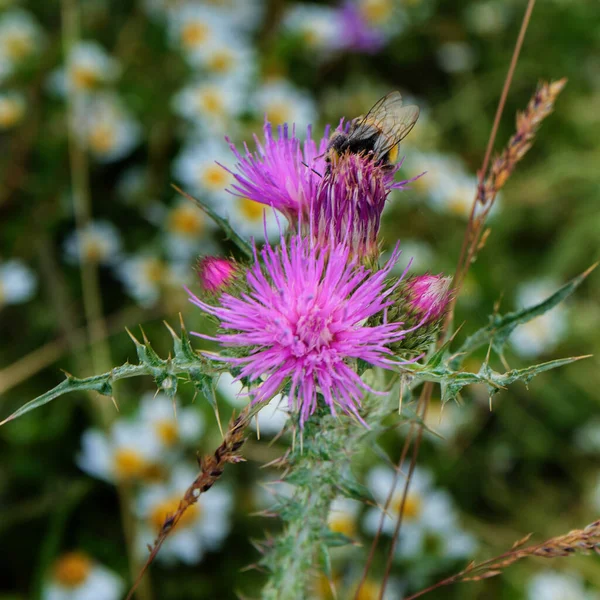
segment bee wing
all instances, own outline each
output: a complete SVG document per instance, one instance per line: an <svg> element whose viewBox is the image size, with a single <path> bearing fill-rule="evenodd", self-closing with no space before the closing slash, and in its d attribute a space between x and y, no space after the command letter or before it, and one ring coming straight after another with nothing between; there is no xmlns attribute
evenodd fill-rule
<svg viewBox="0 0 600 600"><path fill-rule="evenodd" d="M376 155L382 157L401 141L413 128L419 116L419 107L415 105L403 106L402 96L398 91L394 91L379 100L364 117L358 119L350 134L350 138L360 138L379 133L374 149Z"/></svg>

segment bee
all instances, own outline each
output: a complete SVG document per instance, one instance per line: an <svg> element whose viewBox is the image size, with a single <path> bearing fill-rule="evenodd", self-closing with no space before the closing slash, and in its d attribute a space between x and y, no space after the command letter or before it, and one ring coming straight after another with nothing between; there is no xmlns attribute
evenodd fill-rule
<svg viewBox="0 0 600 600"><path fill-rule="evenodd" d="M394 91L381 98L369 111L366 115L353 119L347 132L337 131L332 134L327 148L325 160L328 164L328 171L335 165L342 154L349 153L371 155L378 164L389 166L397 161L400 141L405 138L415 125L419 115L419 108L415 105L403 106L402 96L398 91Z"/></svg>

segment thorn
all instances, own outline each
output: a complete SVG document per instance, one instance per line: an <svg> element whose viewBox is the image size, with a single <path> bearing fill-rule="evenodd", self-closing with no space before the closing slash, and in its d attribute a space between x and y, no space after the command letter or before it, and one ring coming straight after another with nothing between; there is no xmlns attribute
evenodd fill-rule
<svg viewBox="0 0 600 600"><path fill-rule="evenodd" d="M179 313L180 327L182 332L186 332L186 330L182 314L180 311Z"/></svg>
<svg viewBox="0 0 600 600"><path fill-rule="evenodd" d="M126 327L125 329L127 333L132 340L136 346L139 345L141 345L138 339L132 334L130 330Z"/></svg>
<svg viewBox="0 0 600 600"><path fill-rule="evenodd" d="M116 398L113 396L111 396L111 399L114 406L118 413L119 411L120 413L119 407L117 403Z"/></svg>
<svg viewBox="0 0 600 600"><path fill-rule="evenodd" d="M150 342L147 337L141 325L140 326L140 331L141 331L144 343L145 344L149 346L150 344Z"/></svg>
<svg viewBox="0 0 600 600"><path fill-rule="evenodd" d="M163 320L163 323L173 338L179 340L179 337L174 330L166 320Z"/></svg>
<svg viewBox="0 0 600 600"><path fill-rule="evenodd" d="M600 263L600 261L596 261L598 262L593 263L587 270L583 272L581 276L584 278L586 278L591 272L595 270L595 269Z"/></svg>
<svg viewBox="0 0 600 600"><path fill-rule="evenodd" d="M258 417L258 414L255 415L256 424L256 428L257 440L260 440L260 429Z"/></svg>
<svg viewBox="0 0 600 600"><path fill-rule="evenodd" d="M72 374L67 371L63 369L59 369L63 372L67 379L75 379L75 378Z"/></svg>
<svg viewBox="0 0 600 600"><path fill-rule="evenodd" d="M215 400L214 411L217 422L222 439L224 439L225 438L223 430L218 407L218 401ZM197 392L197 390L195 396L194 394L194 399L195 399Z"/></svg>

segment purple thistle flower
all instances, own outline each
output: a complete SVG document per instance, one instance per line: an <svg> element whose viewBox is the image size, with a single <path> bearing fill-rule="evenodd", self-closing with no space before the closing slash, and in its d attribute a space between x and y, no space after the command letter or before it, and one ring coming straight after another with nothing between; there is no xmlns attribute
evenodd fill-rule
<svg viewBox="0 0 600 600"><path fill-rule="evenodd" d="M235 277L238 271L238 265L232 260L214 256L205 256L198 261L197 270L201 285L203 290L211 294L220 294L225 290Z"/></svg>
<svg viewBox="0 0 600 600"><path fill-rule="evenodd" d="M341 29L344 33L343 37L339 38L337 48L342 49L351 50L373 54L379 51L386 44L386 35L380 30L369 24L362 13L359 6L354 2L349 0L341 7L340 12Z"/></svg>
<svg viewBox="0 0 600 600"><path fill-rule="evenodd" d="M334 415L337 407L358 417L358 408L365 390L374 392L356 373L356 361L360 359L374 366L389 367L396 363L392 360L389 345L400 341L407 332L401 329L401 323L387 321L386 314L394 288L385 281L400 255L397 247L390 259L380 271L373 272L349 259L349 247L333 246L326 250L315 246L310 240L297 235L275 247L268 244L259 253L255 250L256 263L247 272L247 292L236 297L225 292L220 299L220 306L211 306L190 293L190 301L219 320L221 331L214 337L195 335L216 341L236 355L217 358L239 368L238 379L245 378L255 385L250 392L254 402L268 400L281 391L288 395L290 410L298 412L301 426L316 409L319 393ZM368 325L369 319L377 315L381 318L378 325Z"/></svg>
<svg viewBox="0 0 600 600"><path fill-rule="evenodd" d="M258 151L251 153L248 146L244 144L245 153L241 154L227 138L232 151L238 160L234 170L229 171L237 181L229 191L235 195L248 198L281 211L287 218L292 227L304 216L307 216L310 204L326 166L325 155L328 143L329 127L325 130L324 137L318 142L312 139L310 125L307 129L307 137L303 144L295 135L295 127L289 128L287 124L277 127L278 137L274 138L271 124L266 122L264 126L265 142L261 143L257 136L253 136Z"/></svg>
<svg viewBox="0 0 600 600"><path fill-rule="evenodd" d="M339 158L336 165L322 180L317 191L315 200L310 212L311 216L311 232L317 243L322 247L330 245L343 244L350 247L350 255L363 259L376 259L379 254L378 242L377 238L380 226L380 218L388 195L394 189L401 189L412 180L394 182L394 176L402 164L389 165L377 164L370 155L348 153Z"/></svg>
<svg viewBox="0 0 600 600"><path fill-rule="evenodd" d="M449 276L425 274L420 276L416 276L408 280L404 287L404 293L406 294L408 309L419 317L425 318L427 323L434 322L444 315L452 296L452 291L450 287L453 279Z"/></svg>

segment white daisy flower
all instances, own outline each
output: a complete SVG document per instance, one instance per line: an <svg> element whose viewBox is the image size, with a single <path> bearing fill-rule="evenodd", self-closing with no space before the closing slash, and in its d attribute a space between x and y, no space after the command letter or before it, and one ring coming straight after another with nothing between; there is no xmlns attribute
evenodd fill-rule
<svg viewBox="0 0 600 600"><path fill-rule="evenodd" d="M362 506L361 502L345 497L337 497L331 504L328 519L328 523L329 529L333 532L342 534L351 539L357 537L358 527L358 516Z"/></svg>
<svg viewBox="0 0 600 600"><path fill-rule="evenodd" d="M77 120L77 132L94 157L101 162L107 163L117 161L128 155L140 141L141 135L141 126L132 116L119 97L112 93L104 93L93 96L86 105L85 109Z"/></svg>
<svg viewBox="0 0 600 600"><path fill-rule="evenodd" d="M119 232L113 224L106 221L100 220L91 222L80 232L74 231L65 239L64 246L66 260L73 265L83 261L95 262L99 264L106 265L114 263L118 259L121 248L121 238Z"/></svg>
<svg viewBox="0 0 600 600"><path fill-rule="evenodd" d="M460 73L472 70L476 62L475 54L471 46L465 42L445 42L437 49L437 59L441 68L448 73Z"/></svg>
<svg viewBox="0 0 600 600"><path fill-rule="evenodd" d="M9 91L0 93L0 130L7 130L21 123L22 122L26 112L26 101L24 95L15 91Z"/></svg>
<svg viewBox="0 0 600 600"><path fill-rule="evenodd" d="M250 422L250 427L255 430L259 430L261 434L265 434L270 435L279 433L285 425L289 417L287 409L287 402L279 393L265 406L259 411L256 417ZM222 373L219 377L216 388L219 395L235 408L241 408L247 405L250 399L246 394L247 390L245 389L240 381L234 381L234 377L229 373ZM256 423L258 418L258 428Z"/></svg>
<svg viewBox="0 0 600 600"><path fill-rule="evenodd" d="M121 68L117 60L109 55L98 43L91 41L80 41L72 47L66 62L67 66L56 71L51 75L49 83L51 89L61 96L65 96L68 91L83 92L90 92L102 86L115 81L120 76Z"/></svg>
<svg viewBox="0 0 600 600"><path fill-rule="evenodd" d="M265 231L269 240L278 240L287 228L287 220L273 209L246 197L240 197L232 194L226 204L224 204L222 209L223 215L227 217L234 230L246 238L253 237L259 239L264 239Z"/></svg>
<svg viewBox="0 0 600 600"><path fill-rule="evenodd" d="M406 20L406 14L401 4L395 0L356 0L361 15L368 25L381 33L385 33L387 38L399 33L404 29ZM415 0L408 0L409 2Z"/></svg>
<svg viewBox="0 0 600 600"><path fill-rule="evenodd" d="M169 265L156 254L151 252L143 252L125 259L117 265L117 272L128 294L143 307L152 307L159 301L162 290L169 276Z"/></svg>
<svg viewBox="0 0 600 600"><path fill-rule="evenodd" d="M445 538L457 535L468 536L460 531L457 522L457 516L451 498L447 492L433 488L430 474L417 467L413 474L406 501L403 520L403 529L397 551L401 558L412 558L422 555L425 551L425 542L427 537L434 536L443 543ZM385 467L376 467L368 473L367 481L375 499L381 507L385 506L386 501L392 487L394 478L394 471ZM395 526L401 507L405 477L401 475L393 489L393 494L383 526L382 531L387 534L393 534ZM367 511L364 524L368 532L374 534L378 529L382 510L373 508ZM459 550L467 547L466 538L459 543L449 543L441 548L441 555L448 558L455 558Z"/></svg>
<svg viewBox="0 0 600 600"><path fill-rule="evenodd" d="M16 68L22 63L40 51L43 40L43 35L40 26L29 13L19 9L11 9L3 14L0 18L0 63L5 65L9 72Z"/></svg>
<svg viewBox="0 0 600 600"><path fill-rule="evenodd" d="M597 599L598 595L594 593L586 591L584 582L581 577L576 574L565 574L549 570L544 570L537 574L528 582L527 589L527 600L590 600Z"/></svg>
<svg viewBox="0 0 600 600"><path fill-rule="evenodd" d="M341 29L341 21L339 17L339 10L328 6L313 4L305 4L297 3L289 9L284 20L284 25L288 31L300 37L308 49L321 51L334 49L338 39L343 33Z"/></svg>
<svg viewBox="0 0 600 600"><path fill-rule="evenodd" d="M224 190L233 182L233 176L219 164L229 167L233 161L233 157L229 148L225 142L220 143L214 140L203 142L192 142L185 146L174 162L174 174L177 179L190 189L190 193L200 195L214 202L227 202L231 195Z"/></svg>
<svg viewBox="0 0 600 600"><path fill-rule="evenodd" d="M426 196L435 210L467 219L470 215L472 205L477 188L477 177L468 173L460 157L435 153L429 153L413 152L407 159L407 172L410 177L423 173L423 175L411 183L411 189L418 193ZM491 217L497 212L500 199L498 196L490 214Z"/></svg>
<svg viewBox="0 0 600 600"><path fill-rule="evenodd" d="M169 564L178 560L188 564L195 564L201 560L206 551L218 549L229 532L232 497L230 491L219 482L207 492L200 495L197 502L189 507L165 541L156 559ZM198 475L197 470L187 466L179 466L174 469L170 482L150 486L141 492L136 511L142 522L139 533L139 542L140 554L145 551L148 544L152 544L163 524L166 517L175 512L185 491Z"/></svg>
<svg viewBox="0 0 600 600"><path fill-rule="evenodd" d="M285 123L295 124L298 131L302 131L310 124L315 124L317 117L317 110L314 100L309 94L294 87L290 82L283 80L274 80L264 84L256 91L252 104L255 113L260 117L264 116L275 126Z"/></svg>
<svg viewBox="0 0 600 600"><path fill-rule="evenodd" d="M516 328L510 337L513 348L520 356L527 358L536 356L553 351L565 335L567 328L567 317L565 307L560 305L551 310ZM540 279L522 285L517 291L516 305L519 309L534 305L544 300L557 290L560 285L549 279Z"/></svg>
<svg viewBox="0 0 600 600"><path fill-rule="evenodd" d="M202 210L186 199L179 197L174 204L165 214L162 221L164 233L164 245L169 256L176 261L188 261L198 256L200 250L208 251L211 245L208 239L210 232L214 227L213 223Z"/></svg>
<svg viewBox="0 0 600 600"><path fill-rule="evenodd" d="M202 415L197 406L188 406L181 408L177 401L174 408L172 400L162 393L156 394L152 392L142 395L139 412L139 419L142 424L153 429L156 436L165 449L172 449L177 443L197 444L204 429L204 421Z"/></svg>
<svg viewBox="0 0 600 600"><path fill-rule="evenodd" d="M217 82L224 84L229 81L241 88L246 88L255 74L257 62L253 48L247 40L240 36L232 38L231 33L224 37L217 36L199 50L195 55L200 66Z"/></svg>
<svg viewBox="0 0 600 600"><path fill-rule="evenodd" d="M199 126L201 130L213 135L226 132L231 134L231 122L241 114L245 109L247 93L235 80L219 80L212 78L188 86L181 90L173 99L173 107L175 112Z"/></svg>
<svg viewBox="0 0 600 600"><path fill-rule="evenodd" d="M186 58L193 64L197 64L199 53L218 38L225 38L232 35L232 27L230 19L221 11L213 7L202 4L186 3L169 12L169 33L174 45L181 50Z"/></svg>
<svg viewBox="0 0 600 600"><path fill-rule="evenodd" d="M82 552L70 552L62 555L55 562L52 568L51 573L44 585L42 593L42 600L87 600L91 598L98 600L121 600L125 589L123 580L116 574L105 567L97 563L90 557Z"/></svg>
<svg viewBox="0 0 600 600"><path fill-rule="evenodd" d="M4 262L0 262L0 307L3 305L24 303L33 297L37 288L37 280L33 271L19 260L14 259Z"/></svg>
<svg viewBox="0 0 600 600"><path fill-rule="evenodd" d="M215 8L225 14L232 26L246 32L255 30L262 20L265 9L266 0L204 0L205 4Z"/></svg>
<svg viewBox="0 0 600 600"><path fill-rule="evenodd" d="M108 434L96 429L86 430L82 436L82 450L76 460L79 467L91 476L113 483L120 480L128 481L139 480L152 480L160 471L159 465L162 455L163 444L154 428L145 423L120 419L112 425Z"/></svg>
<svg viewBox="0 0 600 600"><path fill-rule="evenodd" d="M482 36L490 36L499 33L504 30L508 22L509 14L507 7L503 2L496 0L488 0L470 5L467 10L466 17L467 23L473 31Z"/></svg>
<svg viewBox="0 0 600 600"><path fill-rule="evenodd" d="M477 188L477 177L464 173L455 173L447 172L440 175L440 180L439 184L431 193L430 198L433 206L438 210L466 219L470 217L474 198Z"/></svg>

